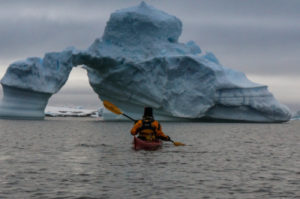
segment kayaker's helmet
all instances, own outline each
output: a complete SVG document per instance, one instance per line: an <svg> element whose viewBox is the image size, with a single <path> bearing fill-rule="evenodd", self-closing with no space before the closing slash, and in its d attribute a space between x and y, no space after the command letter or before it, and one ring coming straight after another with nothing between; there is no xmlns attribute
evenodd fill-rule
<svg viewBox="0 0 300 199"><path fill-rule="evenodd" d="M152 107L145 107L144 109L144 113L143 118L146 119L153 119L153 111Z"/></svg>

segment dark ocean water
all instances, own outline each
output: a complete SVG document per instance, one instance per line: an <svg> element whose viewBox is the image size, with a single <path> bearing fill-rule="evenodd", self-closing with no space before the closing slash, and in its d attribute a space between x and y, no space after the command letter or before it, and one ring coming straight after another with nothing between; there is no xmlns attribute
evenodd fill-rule
<svg viewBox="0 0 300 199"><path fill-rule="evenodd" d="M133 123L121 122L103 122L96 119L80 118L48 118L44 121L20 121L0 120L0 198L106 198L196 198L290 198L300 198L300 120L282 124L245 124L213 123L162 123L164 132L171 136L174 140L183 142L188 145L182 147L176 147L169 143L165 143L163 147L157 151L134 151L131 145L132 137L128 134Z"/></svg>

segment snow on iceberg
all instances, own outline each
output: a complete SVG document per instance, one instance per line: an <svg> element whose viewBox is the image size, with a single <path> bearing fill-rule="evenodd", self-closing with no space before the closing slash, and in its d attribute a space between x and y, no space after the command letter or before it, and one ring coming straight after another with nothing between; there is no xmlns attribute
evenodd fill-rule
<svg viewBox="0 0 300 199"><path fill-rule="evenodd" d="M80 51L71 50L71 54L60 53L60 57L66 57L68 61L64 64L67 69L77 65L85 65L87 70L90 84L101 100L108 100L115 104L128 114L136 118L140 118L144 106L152 106L155 110L156 119L169 120L223 120L257 122L282 122L290 120L291 114L288 108L278 102L268 90L267 86L258 84L251 81L242 73L222 66L213 53L203 53L198 45L191 40L185 44L177 41L182 32L182 24L179 19L142 2L140 5L133 7L116 11L112 13L105 29L103 37L96 39L88 50ZM30 85L30 81L26 81L26 86L21 86L21 82L13 84L13 88L24 89L45 93L49 93L48 85L44 85L37 89ZM21 80L24 76L16 72L10 72L11 65L1 82L4 87L12 85L6 83L17 75ZM61 72L50 74L64 76L55 88L60 89L70 72ZM103 114L104 119L119 119L105 110ZM28 77L34 82L38 82L35 72L30 72ZM55 61L45 67L55 71Z"/></svg>

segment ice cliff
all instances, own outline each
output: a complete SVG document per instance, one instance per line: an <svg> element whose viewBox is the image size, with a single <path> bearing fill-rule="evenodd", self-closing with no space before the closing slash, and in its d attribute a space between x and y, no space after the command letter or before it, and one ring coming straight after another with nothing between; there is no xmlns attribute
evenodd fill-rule
<svg viewBox="0 0 300 199"><path fill-rule="evenodd" d="M14 116L19 109L23 107L18 101L21 92L25 92L29 99L25 102L29 104L23 114L32 112L32 101L43 102L34 109L42 113L50 96L58 91L63 85L67 79L72 66L85 65L87 70L90 84L101 100L108 100L115 104L129 115L137 118L141 116L144 106L152 106L155 110L156 119L173 120L219 120L261 122L283 122L289 120L291 116L289 109L278 102L268 90L266 86L252 82L242 73L223 66L212 53L202 53L200 47L194 42L180 43L178 39L182 31L182 24L179 19L142 2L139 6L120 10L112 13L101 38L96 39L88 49L82 51L68 50L58 53L46 54L45 59L33 58L11 64L1 82L4 89L4 98L0 107L0 116ZM110 114L103 112L104 119L117 119ZM16 103L10 100L18 98Z"/></svg>
<svg viewBox="0 0 300 199"><path fill-rule="evenodd" d="M3 98L0 103L0 117L22 119L44 119L44 111L49 99L54 93L58 92L65 83L73 66L72 61L73 49L66 49L65 51L56 53L46 53L43 59L36 57L27 58L26 60L14 62L10 65L1 81L4 93Z"/></svg>

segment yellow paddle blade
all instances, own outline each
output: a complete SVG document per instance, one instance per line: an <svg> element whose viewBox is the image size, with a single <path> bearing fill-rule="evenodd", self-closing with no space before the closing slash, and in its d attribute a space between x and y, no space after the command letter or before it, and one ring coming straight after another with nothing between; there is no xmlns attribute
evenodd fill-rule
<svg viewBox="0 0 300 199"><path fill-rule="evenodd" d="M180 142L174 142L172 143L176 146L185 146L185 144Z"/></svg>
<svg viewBox="0 0 300 199"><path fill-rule="evenodd" d="M121 110L113 104L108 101L104 100L103 103L104 107L110 111L116 114L123 114Z"/></svg>

